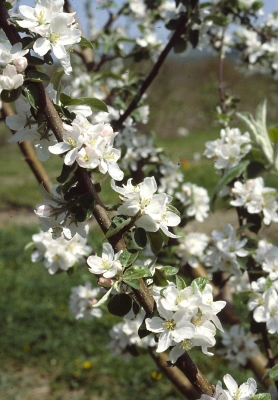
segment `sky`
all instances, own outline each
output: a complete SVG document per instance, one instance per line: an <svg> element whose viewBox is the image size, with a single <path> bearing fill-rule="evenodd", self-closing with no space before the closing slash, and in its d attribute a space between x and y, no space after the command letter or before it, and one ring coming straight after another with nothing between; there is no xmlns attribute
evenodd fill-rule
<svg viewBox="0 0 278 400"><path fill-rule="evenodd" d="M85 0L69 0L69 1L73 8L77 13L78 20L83 29L87 34L88 28L83 22L87 20L86 15L85 6ZM104 25L108 18L108 14L106 10L102 11L101 8L101 0L91 0L91 2L95 11L95 21L98 29L99 28ZM278 4L277 0L263 0L264 5L263 8L265 14L271 13L274 11L278 11ZM163 40L167 38L169 33L170 32L163 28L158 31L158 37ZM34 6L34 0L19 0L18 3L19 5L23 4L31 6ZM126 1L124 0L115 0L116 3L120 5ZM133 33L131 28L131 32L134 36L137 31L133 31Z"/></svg>

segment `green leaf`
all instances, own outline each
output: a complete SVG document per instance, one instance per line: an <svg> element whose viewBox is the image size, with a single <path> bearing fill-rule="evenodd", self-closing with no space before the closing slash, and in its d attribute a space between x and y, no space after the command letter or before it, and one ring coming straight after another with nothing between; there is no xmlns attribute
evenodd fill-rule
<svg viewBox="0 0 278 400"><path fill-rule="evenodd" d="M82 47L89 48L93 49L93 45L92 44L89 40L82 36L81 35L81 40L77 43Z"/></svg>
<svg viewBox="0 0 278 400"><path fill-rule="evenodd" d="M234 179L241 175L246 169L250 162L249 160L246 160L241 162L237 165L233 167L226 171L217 184L211 201L211 207L212 211L214 210L215 202L218 195L221 189L228 184Z"/></svg>
<svg viewBox="0 0 278 400"><path fill-rule="evenodd" d="M32 49L30 48L32 48L34 43L35 43L35 40L32 38L27 36L23 38L22 37L20 41L22 44L22 50Z"/></svg>
<svg viewBox="0 0 278 400"><path fill-rule="evenodd" d="M121 317L125 316L131 309L132 307L132 300L130 296L125 293L120 293L122 294L117 294L111 298L107 306L109 312L113 315L115 315Z"/></svg>
<svg viewBox="0 0 278 400"><path fill-rule="evenodd" d="M177 39L177 40L174 45L174 52L177 54L184 52L187 48L187 43L185 39L181 38Z"/></svg>
<svg viewBox="0 0 278 400"><path fill-rule="evenodd" d="M161 230L156 231L158 232L147 232L147 236L150 243L151 249L154 254L157 254L162 248L164 244L164 236L161 231Z"/></svg>
<svg viewBox="0 0 278 400"><path fill-rule="evenodd" d="M275 126L275 127L268 129L268 132L270 139L273 143L277 141L278 141L278 126Z"/></svg>
<svg viewBox="0 0 278 400"><path fill-rule="evenodd" d="M227 18L223 15L210 15L205 17L204 21L212 21L215 25L224 27L227 26Z"/></svg>
<svg viewBox="0 0 278 400"><path fill-rule="evenodd" d="M189 40L193 48L196 48L198 44L199 38L199 30L195 29L196 30L191 29L193 30L190 30L189 35Z"/></svg>
<svg viewBox="0 0 278 400"><path fill-rule="evenodd" d="M69 166L64 164L63 165L62 170L60 176L56 178L57 182L61 183L65 183L66 182L70 179L74 172L77 168L77 167L76 163L73 164Z"/></svg>
<svg viewBox="0 0 278 400"><path fill-rule="evenodd" d="M140 265L133 265L125 271L124 276L124 280L130 280L143 278L150 277L152 276L151 272L147 267Z"/></svg>
<svg viewBox="0 0 278 400"><path fill-rule="evenodd" d="M51 83L53 84L54 91L55 89L57 92L57 102L60 97L61 81L64 74L64 70L59 70L61 71L57 71L51 79Z"/></svg>
<svg viewBox="0 0 278 400"><path fill-rule="evenodd" d="M175 207L171 205L167 205L167 210L172 212L179 216L181 215L178 209Z"/></svg>
<svg viewBox="0 0 278 400"><path fill-rule="evenodd" d="M79 208L75 213L74 217L77 222L84 222L87 218L87 209L83 207L79 207Z"/></svg>
<svg viewBox="0 0 278 400"><path fill-rule="evenodd" d="M90 305L94 308L98 307L107 301L107 299L108 299L111 292L113 288L113 285L104 295L97 303Z"/></svg>
<svg viewBox="0 0 278 400"><path fill-rule="evenodd" d="M134 288L135 289L139 290L140 288L140 284L139 280L136 279L132 280L128 280L124 279L123 281L128 285Z"/></svg>
<svg viewBox="0 0 278 400"><path fill-rule="evenodd" d="M179 269L175 267L169 266L164 266L159 270L161 271L167 276L171 276L176 275L179 271Z"/></svg>
<svg viewBox="0 0 278 400"><path fill-rule="evenodd" d="M28 70L27 77L30 81L38 82L49 81L50 79L50 77L44 73L41 72L34 69L33 69L29 71Z"/></svg>
<svg viewBox="0 0 278 400"><path fill-rule="evenodd" d="M123 267L127 267L133 263L134 263L138 256L138 252L134 253L130 253L130 252L126 250L121 253L119 260L121 263ZM131 279L133 279L132 277Z"/></svg>
<svg viewBox="0 0 278 400"><path fill-rule="evenodd" d="M1 100L7 103L10 103L16 101L20 96L22 92L22 88L21 86L16 89L11 90L7 90L3 89L1 93Z"/></svg>
<svg viewBox="0 0 278 400"><path fill-rule="evenodd" d="M278 364L275 365L275 366L270 369L269 374L269 378L274 381L277 381L278 379Z"/></svg>
<svg viewBox="0 0 278 400"><path fill-rule="evenodd" d="M29 84L24 90L26 97L32 108L33 108L36 110L38 110L39 102L39 93L37 87L33 84Z"/></svg>
<svg viewBox="0 0 278 400"><path fill-rule="evenodd" d="M157 268L155 268L155 273L153 277L153 281L156 286L167 286L168 284L168 282L166 278L164 272Z"/></svg>
<svg viewBox="0 0 278 400"><path fill-rule="evenodd" d="M133 299L133 304L132 308L135 315L137 315L139 312L141 308L139 304L134 300ZM140 286L139 287L140 289Z"/></svg>
<svg viewBox="0 0 278 400"><path fill-rule="evenodd" d="M186 289L186 285L183 279L177 275L176 276L176 284L178 291L180 291L184 289L185 287Z"/></svg>
<svg viewBox="0 0 278 400"><path fill-rule="evenodd" d="M132 230L131 235L133 243L137 249L144 249L147 243L147 236L145 230L142 228L136 228Z"/></svg>
<svg viewBox="0 0 278 400"><path fill-rule="evenodd" d="M194 282L195 282L201 292L203 291L206 285L209 280L209 278L204 277L200 277L195 279L194 279L191 284L192 289L194 290Z"/></svg>
<svg viewBox="0 0 278 400"><path fill-rule="evenodd" d="M108 110L106 104L102 101L96 98L84 97L73 99L69 96L63 93L60 96L60 100L65 106L76 105L86 105L90 107L93 111L101 111L108 112Z"/></svg>
<svg viewBox="0 0 278 400"><path fill-rule="evenodd" d="M131 222L131 218L123 215L119 215L114 217L110 226L106 234L106 238L108 238L116 234L122 229L126 226Z"/></svg>
<svg viewBox="0 0 278 400"><path fill-rule="evenodd" d="M250 399L251 400L271 400L271 395L268 393L259 393L261 394L257 394Z"/></svg>
<svg viewBox="0 0 278 400"><path fill-rule="evenodd" d="M44 60L34 56L28 55L24 56L26 57L28 61L28 65L43 65L45 64Z"/></svg>
<svg viewBox="0 0 278 400"><path fill-rule="evenodd" d="M44 56L44 60L46 64L51 65L53 65L53 59L51 55L51 50L49 50Z"/></svg>

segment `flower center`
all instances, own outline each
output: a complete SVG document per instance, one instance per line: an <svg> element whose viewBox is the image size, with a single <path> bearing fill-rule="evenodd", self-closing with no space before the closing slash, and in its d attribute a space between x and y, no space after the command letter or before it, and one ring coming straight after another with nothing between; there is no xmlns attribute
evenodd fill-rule
<svg viewBox="0 0 278 400"><path fill-rule="evenodd" d="M170 319L172 320L168 320L164 322L164 325L167 330L174 330L176 326L176 321L175 323L174 319Z"/></svg>
<svg viewBox="0 0 278 400"><path fill-rule="evenodd" d="M59 38L60 38L60 34L58 33L51 33L49 37L49 41L52 43L56 43Z"/></svg>
<svg viewBox="0 0 278 400"><path fill-rule="evenodd" d="M76 147L77 145L76 141L71 137L70 136L67 140L69 144L73 147Z"/></svg>

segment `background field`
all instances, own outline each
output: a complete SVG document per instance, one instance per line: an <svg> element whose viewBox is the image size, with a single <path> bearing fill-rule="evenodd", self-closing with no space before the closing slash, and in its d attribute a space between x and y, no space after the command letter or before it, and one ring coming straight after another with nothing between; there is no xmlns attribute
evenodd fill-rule
<svg viewBox="0 0 278 400"><path fill-rule="evenodd" d="M114 398L128 400L131 392L133 400L157 400L169 400L182 398L165 377L156 379L157 368L148 355L132 359L129 365L119 358L112 358L106 346L109 342L108 329L119 320L107 313L100 321L77 321L69 314L68 301L71 287L93 278L84 267L72 275L62 274L50 276L42 265L30 263L30 251L21 252L39 227L33 217L34 205L41 201L36 181L30 173L17 146L7 143L9 133L2 123L0 138L0 241L1 245L0 264L0 350L1 354L0 397L6 400L68 400L86 400ZM218 179L214 171L212 162L203 158L196 162L196 153L203 154L205 141L217 139L219 131L212 117L213 107L217 102L216 60L208 59L185 63L167 62L149 93L149 101L151 109L150 123L142 131L156 134L156 144L167 149L168 155L181 164L186 181L191 181L207 188L211 194ZM257 105L263 98L268 97L269 125L277 125L277 83L259 75L246 77L229 59L225 64L227 90L242 98L239 109L254 112ZM202 370L213 383L223 376L222 364L216 356L202 361ZM52 180L59 174L61 159L53 157L45 165ZM233 374L241 382L249 375L240 369ZM181 126L189 130L188 136L180 137L177 132ZM90 243L93 247L99 232L93 230L90 237ZM14 217L19 210L23 224L17 225ZM199 352L192 353L193 360L198 361ZM104 190L104 202L108 200L108 193ZM273 185L277 186L276 179L272 180Z"/></svg>

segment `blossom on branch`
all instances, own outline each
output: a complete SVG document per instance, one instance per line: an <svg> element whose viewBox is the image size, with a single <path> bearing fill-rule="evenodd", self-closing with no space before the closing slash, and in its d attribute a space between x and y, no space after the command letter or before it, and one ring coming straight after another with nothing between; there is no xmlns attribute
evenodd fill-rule
<svg viewBox="0 0 278 400"><path fill-rule="evenodd" d="M70 310L76 319L80 319L82 318L86 319L99 318L102 316L102 311L100 308L92 307L92 305L96 303L98 299L96 299L100 292L100 288L92 288L91 283L87 281L84 285L80 285L71 289L70 302L69 301Z"/></svg>
<svg viewBox="0 0 278 400"><path fill-rule="evenodd" d="M104 243L103 246L102 256L100 257L93 255L87 258L87 263L89 266L89 271L94 274L102 274L104 278L112 278L121 273L122 271L122 265L118 260L122 252L121 250L115 254L113 249L110 243Z"/></svg>
<svg viewBox="0 0 278 400"><path fill-rule="evenodd" d="M156 194L157 189L157 185L154 177L146 177L144 181L136 186L131 185L131 179L122 188L115 185L115 183L112 179L111 184L112 189L119 193L120 193L123 204L116 210L121 214L131 217L135 217L135 226L143 228L148 232L157 232L160 228L165 235L174 238L179 237L169 231L168 226L172 227L177 226L180 222L180 217L168 206L172 199L172 197L164 193Z"/></svg>

